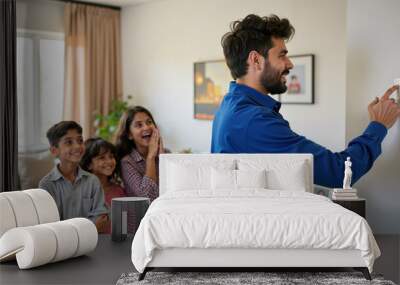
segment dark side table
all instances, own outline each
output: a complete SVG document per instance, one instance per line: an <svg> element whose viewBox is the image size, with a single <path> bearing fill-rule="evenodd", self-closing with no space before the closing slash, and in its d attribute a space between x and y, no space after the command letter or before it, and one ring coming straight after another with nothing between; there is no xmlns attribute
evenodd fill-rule
<svg viewBox="0 0 400 285"><path fill-rule="evenodd" d="M113 241L122 241L126 239L128 235L134 236L138 227L148 208L150 204L150 199L142 197L119 197L112 199L111 208L111 237Z"/></svg>
<svg viewBox="0 0 400 285"><path fill-rule="evenodd" d="M361 217L366 218L366 199L362 198L356 198L358 199L346 200L340 200L332 199L333 202L340 205L345 208L354 212L361 216Z"/></svg>

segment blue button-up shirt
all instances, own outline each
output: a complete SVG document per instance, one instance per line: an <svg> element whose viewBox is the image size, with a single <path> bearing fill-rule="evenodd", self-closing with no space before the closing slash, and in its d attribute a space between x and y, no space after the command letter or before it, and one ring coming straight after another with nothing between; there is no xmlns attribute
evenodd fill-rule
<svg viewBox="0 0 400 285"><path fill-rule="evenodd" d="M381 153L381 144L387 133L386 127L377 122L371 122L362 135L352 140L344 151L335 153L324 147L292 131L288 123L279 112L280 103L269 96L263 94L248 86L231 82L228 92L215 115L212 132L211 153L311 153L314 157L314 183L328 187L342 187L344 175L344 162L347 157L351 157L353 174L351 183L354 183L370 169L376 159Z"/></svg>

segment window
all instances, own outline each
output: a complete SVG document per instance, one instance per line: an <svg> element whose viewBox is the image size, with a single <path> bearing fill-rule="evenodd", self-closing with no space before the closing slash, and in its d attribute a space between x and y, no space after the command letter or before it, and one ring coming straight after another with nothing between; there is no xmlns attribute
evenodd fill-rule
<svg viewBox="0 0 400 285"><path fill-rule="evenodd" d="M64 35L56 33L46 33L26 30L17 32L17 85L18 107L18 146L19 152L34 152L43 150L48 148L48 143L46 137L46 132L49 127L62 119L63 107L64 67Z"/></svg>

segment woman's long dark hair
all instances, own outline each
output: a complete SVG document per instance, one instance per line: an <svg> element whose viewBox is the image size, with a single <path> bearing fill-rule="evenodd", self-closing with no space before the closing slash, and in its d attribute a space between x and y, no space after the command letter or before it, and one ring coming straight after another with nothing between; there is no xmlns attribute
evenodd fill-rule
<svg viewBox="0 0 400 285"><path fill-rule="evenodd" d="M109 178L110 181L118 182L119 181L117 173L118 165L117 153L116 148L113 144L101 138L90 138L85 141L85 153L81 159L80 164L81 168L86 171L91 172L90 167L92 160L96 157L105 153L109 152L113 155L116 160L116 166L113 173Z"/></svg>
<svg viewBox="0 0 400 285"><path fill-rule="evenodd" d="M132 152L133 149L136 148L135 144L133 140L129 138L130 134L130 127L133 121L136 114L139 113L144 113L148 115L151 119L156 127L157 127L156 123L151 113L145 108L141 106L136 106L129 109L124 113L119 122L119 125L115 137L114 141L116 146L117 152L117 157L119 161L126 155Z"/></svg>

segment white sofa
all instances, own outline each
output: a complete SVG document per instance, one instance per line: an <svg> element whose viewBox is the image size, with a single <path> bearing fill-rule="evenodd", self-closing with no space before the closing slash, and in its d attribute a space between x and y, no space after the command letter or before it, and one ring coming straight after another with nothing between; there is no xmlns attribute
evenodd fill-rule
<svg viewBox="0 0 400 285"><path fill-rule="evenodd" d="M16 259L20 269L26 269L35 267L49 263L83 255L95 249L97 244L98 236L97 230L95 226L90 220L83 218L76 218L63 221L59 221L59 215L57 207L54 200L47 191L40 189L31 189L23 191L4 192L0 193L0 262Z"/></svg>

